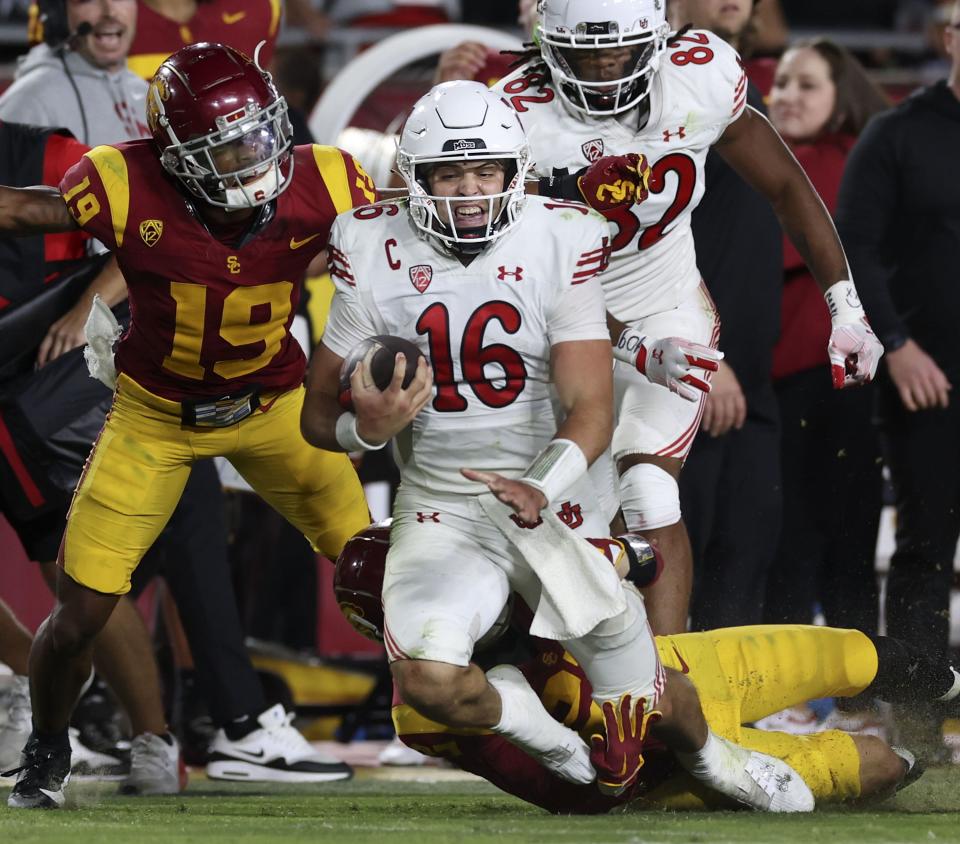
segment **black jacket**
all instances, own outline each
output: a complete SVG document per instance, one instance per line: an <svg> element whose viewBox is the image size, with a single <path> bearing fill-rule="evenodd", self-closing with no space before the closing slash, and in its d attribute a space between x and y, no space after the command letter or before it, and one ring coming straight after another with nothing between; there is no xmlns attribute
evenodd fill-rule
<svg viewBox="0 0 960 844"><path fill-rule="evenodd" d="M835 218L865 310L880 340L889 348L895 348L911 335L949 375L960 375L960 351L954 342L960 313L960 101L944 81L920 91L870 122L849 157L841 185Z"/></svg>

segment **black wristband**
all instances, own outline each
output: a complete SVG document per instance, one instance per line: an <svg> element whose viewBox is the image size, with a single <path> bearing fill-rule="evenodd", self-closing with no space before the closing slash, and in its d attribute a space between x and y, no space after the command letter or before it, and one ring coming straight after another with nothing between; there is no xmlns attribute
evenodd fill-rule
<svg viewBox="0 0 960 844"><path fill-rule="evenodd" d="M579 188L578 180L585 167L575 173L559 173L555 171L551 177L543 177L538 180L538 192L540 196L575 202L583 202L584 198Z"/></svg>

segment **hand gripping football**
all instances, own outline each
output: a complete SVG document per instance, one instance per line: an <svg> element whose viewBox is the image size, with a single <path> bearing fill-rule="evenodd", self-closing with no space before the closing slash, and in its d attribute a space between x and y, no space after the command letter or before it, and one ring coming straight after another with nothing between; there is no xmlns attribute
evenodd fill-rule
<svg viewBox="0 0 960 844"><path fill-rule="evenodd" d="M378 335L367 338L356 345L344 360L339 377L339 403L345 410L353 410L350 378L359 361L364 361L366 383L369 387L369 378L381 392L389 386L394 372L396 353L404 353L406 360L406 367L402 385L406 389L415 377L418 361L423 355L414 343L399 337L387 335Z"/></svg>

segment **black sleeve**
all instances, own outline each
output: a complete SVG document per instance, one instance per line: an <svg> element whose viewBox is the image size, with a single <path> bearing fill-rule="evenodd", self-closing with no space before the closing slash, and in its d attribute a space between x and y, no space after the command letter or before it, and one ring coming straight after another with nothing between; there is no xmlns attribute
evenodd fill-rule
<svg viewBox="0 0 960 844"><path fill-rule="evenodd" d="M851 152L845 167L839 192L836 215L837 228L848 258L855 283L868 318L878 337L890 349L898 347L909 334L894 304L889 285L893 268L883 261L884 245L891 235L900 199L899 124L898 115L886 113L870 123Z"/></svg>

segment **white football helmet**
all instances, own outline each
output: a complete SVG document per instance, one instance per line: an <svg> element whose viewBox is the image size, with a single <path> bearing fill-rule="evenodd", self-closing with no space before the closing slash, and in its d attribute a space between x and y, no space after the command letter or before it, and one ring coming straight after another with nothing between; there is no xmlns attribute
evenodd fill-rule
<svg viewBox="0 0 960 844"><path fill-rule="evenodd" d="M398 144L397 165L409 191L409 209L413 222L426 236L445 249L463 252L479 251L489 242L502 236L516 224L525 203L524 183L530 164L530 153L526 134L515 111L501 96L480 83L469 81L452 81L435 86L415 104L402 129ZM431 165L472 163L480 161L504 162L505 168L503 191L494 194L471 197L478 205L486 204L486 223L477 227L456 226L456 208L464 205L462 196L440 196L432 194L427 176Z"/></svg>
<svg viewBox="0 0 960 844"><path fill-rule="evenodd" d="M670 29L665 12L666 0L540 0L540 41L541 53L559 93L572 109L590 116L607 116L626 111L635 106L649 93L651 79L665 50Z"/></svg>

